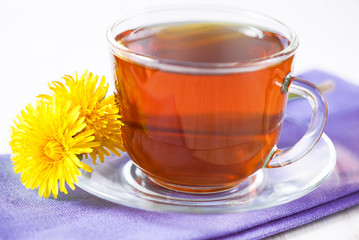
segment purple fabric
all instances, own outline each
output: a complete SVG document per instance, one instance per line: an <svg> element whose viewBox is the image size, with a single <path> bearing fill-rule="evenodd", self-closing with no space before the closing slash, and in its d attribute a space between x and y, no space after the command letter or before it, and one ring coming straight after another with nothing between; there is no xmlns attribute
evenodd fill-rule
<svg viewBox="0 0 359 240"><path fill-rule="evenodd" d="M22 185L19 179L19 175L14 174L9 155L0 155L0 239L240 239L257 239L266 237L305 224L355 205L359 203L359 149L356 145L359 141L359 102L357 98L359 94L359 88L334 76L318 71L312 71L300 76L317 83L330 79L335 81L335 90L327 94L327 98L329 106L329 120L325 131L334 143L338 156L336 168L328 180L317 189L304 197L283 205L263 210L234 214L200 215L164 213L158 213L129 208L111 203L91 195L78 188L67 195L61 194L57 200L51 198L45 199L38 197L37 190L26 190ZM302 109L305 105L303 100L297 100L288 104L288 111L301 117Z"/></svg>

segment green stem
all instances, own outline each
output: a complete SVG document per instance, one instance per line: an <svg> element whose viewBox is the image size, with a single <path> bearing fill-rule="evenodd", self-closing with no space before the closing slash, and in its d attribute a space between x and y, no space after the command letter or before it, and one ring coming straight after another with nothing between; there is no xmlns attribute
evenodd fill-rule
<svg viewBox="0 0 359 240"><path fill-rule="evenodd" d="M323 93L328 92L328 91L333 89L334 87L334 82L331 80L327 80L329 81L326 81L318 85L317 86L319 90ZM288 100L292 100L296 99L301 98L301 96L291 93L289 93L288 96Z"/></svg>

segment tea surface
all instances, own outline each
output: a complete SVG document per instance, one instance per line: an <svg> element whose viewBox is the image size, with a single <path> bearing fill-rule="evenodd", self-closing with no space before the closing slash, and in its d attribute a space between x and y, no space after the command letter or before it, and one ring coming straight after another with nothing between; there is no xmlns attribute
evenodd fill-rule
<svg viewBox="0 0 359 240"><path fill-rule="evenodd" d="M135 163L150 176L159 181L190 186L206 186L211 187L233 184L251 175L262 166L279 137L287 96L281 90L281 85L287 73L291 71L292 57L274 66L250 72L227 74L191 74L184 72L170 72L148 67L115 55L115 69L116 99L124 122L123 133L124 146ZM127 31L117 36L117 41L136 53L158 59L163 59L185 63L227 63L249 61L271 55L282 50L289 44L288 40L278 34L265 31L251 26L215 23L187 23L189 24L156 26Z"/></svg>
<svg viewBox="0 0 359 240"><path fill-rule="evenodd" d="M117 40L125 46L133 51L142 55L150 56L159 59L173 60L186 62L207 63L227 63L248 61L269 56L282 50L289 44L288 40L280 35L259 29L252 26L224 23L191 23L193 24L155 26L147 28L141 28L130 31L118 36Z"/></svg>

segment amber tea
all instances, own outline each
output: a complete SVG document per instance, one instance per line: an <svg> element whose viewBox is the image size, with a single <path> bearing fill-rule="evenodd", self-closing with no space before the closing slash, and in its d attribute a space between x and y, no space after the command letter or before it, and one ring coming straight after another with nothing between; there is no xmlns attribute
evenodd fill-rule
<svg viewBox="0 0 359 240"><path fill-rule="evenodd" d="M207 187L212 189L225 186L229 187L248 177L262 167L266 159L279 137L286 101L285 93L281 91L282 83L286 75L291 71L292 57L272 66L251 71L226 73L210 72L189 72L178 70L165 70L130 60L115 54L115 67L116 99L124 122L123 137L125 149L137 166L157 182L166 186L181 185L192 187ZM159 62L167 62L178 66L229 65L234 67L243 63L254 62L280 52L290 44L289 40L279 34L252 26L230 23L200 23L196 22L167 25L157 25L125 31L117 36L116 40L123 46L135 53L152 59Z"/></svg>

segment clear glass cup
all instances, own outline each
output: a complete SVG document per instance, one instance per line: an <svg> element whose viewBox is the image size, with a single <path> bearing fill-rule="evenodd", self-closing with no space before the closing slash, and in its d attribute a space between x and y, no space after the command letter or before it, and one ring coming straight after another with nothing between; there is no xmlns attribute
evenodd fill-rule
<svg viewBox="0 0 359 240"><path fill-rule="evenodd" d="M253 180L261 169L283 167L300 159L312 149L321 137L327 120L327 105L324 97L314 85L291 74L294 55L298 45L298 39L294 31L276 19L257 13L245 10L214 6L170 6L140 12L123 18L111 25L107 32L107 37L113 56L115 85L116 89L115 96L124 122L123 133L123 144L133 163L155 184L165 188L186 193L194 193L209 194L228 191ZM183 24L185 23L214 24L220 23L241 25L249 29L259 29L277 34L288 40L288 44L282 50L269 55L248 60L229 62L216 62L186 61L154 56L143 51L131 49L119 40L124 34L153 26ZM278 149L277 142L280 134L285 111L288 93L294 93L307 99L312 106L312 118L305 135L293 146L287 149Z"/></svg>

